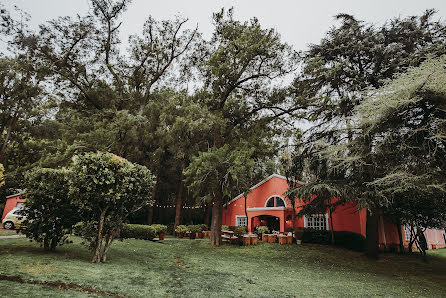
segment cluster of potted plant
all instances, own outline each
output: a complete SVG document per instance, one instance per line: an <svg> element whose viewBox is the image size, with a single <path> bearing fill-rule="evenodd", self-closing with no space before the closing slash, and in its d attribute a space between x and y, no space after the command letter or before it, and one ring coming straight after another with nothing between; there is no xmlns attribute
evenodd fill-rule
<svg viewBox="0 0 446 298"><path fill-rule="evenodd" d="M200 238L204 238L204 234L203 231L207 230L207 225L203 224L199 224L201 225L178 225L175 231L177 234L179 238L183 238L185 236L189 235L190 240L191 239Z"/></svg>

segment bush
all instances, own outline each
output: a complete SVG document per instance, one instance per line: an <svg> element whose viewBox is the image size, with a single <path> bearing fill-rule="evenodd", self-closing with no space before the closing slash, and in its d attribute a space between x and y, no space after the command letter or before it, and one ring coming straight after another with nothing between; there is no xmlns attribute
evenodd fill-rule
<svg viewBox="0 0 446 298"><path fill-rule="evenodd" d="M202 230L203 231L207 231L208 230L208 226L206 224L202 224L200 225Z"/></svg>
<svg viewBox="0 0 446 298"><path fill-rule="evenodd" d="M188 232L189 230L192 234L193 233L201 232L201 227L198 225L190 225L186 227L188 228Z"/></svg>
<svg viewBox="0 0 446 298"><path fill-rule="evenodd" d="M358 251L364 251L365 247L365 237L361 234L356 233L348 231L336 231L334 232L335 240L335 245L338 246L343 247L347 249Z"/></svg>
<svg viewBox="0 0 446 298"><path fill-rule="evenodd" d="M234 233L237 234L245 234L247 231L247 227L245 226L238 226L234 228Z"/></svg>
<svg viewBox="0 0 446 298"><path fill-rule="evenodd" d="M229 226L225 225L222 225L221 229L223 230L227 230L225 231L229 230Z"/></svg>
<svg viewBox="0 0 446 298"><path fill-rule="evenodd" d="M152 240L155 238L156 234L156 229L152 226L146 225L128 224L124 224L121 230L120 237L124 239L133 238L137 239Z"/></svg>
<svg viewBox="0 0 446 298"><path fill-rule="evenodd" d="M305 243L326 244L330 244L331 234L331 232L326 230L320 230L309 228L304 228L304 231L302 237L302 241Z"/></svg>
<svg viewBox="0 0 446 298"><path fill-rule="evenodd" d="M155 228L156 234L165 233L166 233L167 229L167 226L166 225L158 224L152 224L151 227Z"/></svg>
<svg viewBox="0 0 446 298"><path fill-rule="evenodd" d="M186 233L188 231L188 227L185 225L178 225L175 230L176 233Z"/></svg>
<svg viewBox="0 0 446 298"><path fill-rule="evenodd" d="M266 226L259 226L257 229L257 234L262 235L260 234L269 233L269 228Z"/></svg>

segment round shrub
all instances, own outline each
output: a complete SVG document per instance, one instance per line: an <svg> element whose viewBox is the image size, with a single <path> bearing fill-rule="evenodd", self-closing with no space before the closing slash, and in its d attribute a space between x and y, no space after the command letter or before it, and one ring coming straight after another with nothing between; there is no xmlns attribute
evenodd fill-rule
<svg viewBox="0 0 446 298"><path fill-rule="evenodd" d="M166 233L167 229L167 226L166 225L158 224L152 224L151 227L155 228L156 234L165 233Z"/></svg>

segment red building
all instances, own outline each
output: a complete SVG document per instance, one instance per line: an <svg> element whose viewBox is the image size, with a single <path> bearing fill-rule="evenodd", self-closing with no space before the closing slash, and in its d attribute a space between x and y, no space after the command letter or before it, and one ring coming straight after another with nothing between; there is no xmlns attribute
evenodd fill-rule
<svg viewBox="0 0 446 298"><path fill-rule="evenodd" d="M19 193L17 194L11 195L6 197L6 201L5 208L4 208L1 220L13 209L16 208L20 208L24 206L25 198L24 200L23 193Z"/></svg>
<svg viewBox="0 0 446 298"><path fill-rule="evenodd" d="M245 211L245 198L242 194L236 197L227 204L223 210L222 221L223 225L234 226L247 225L248 231L253 232L256 226L265 225L276 231L284 232L288 227L292 227L292 206L290 200L284 195L288 189L288 185L285 177L274 174L264 180L253 186L246 199L246 214ZM332 213L333 221L333 227L330 225L328 210L326 214L316 214L295 219L295 227L304 227L340 231L350 231L366 235L366 209L357 209L357 202L350 202L340 206ZM386 221L381 216L379 225L380 241L380 246L383 248L399 245L399 240L397 226ZM444 230L428 229L425 234L430 248L440 248L445 247L446 238L446 234ZM409 234L403 229L403 236L405 244L407 247ZM300 207L296 206L295 212L299 211Z"/></svg>

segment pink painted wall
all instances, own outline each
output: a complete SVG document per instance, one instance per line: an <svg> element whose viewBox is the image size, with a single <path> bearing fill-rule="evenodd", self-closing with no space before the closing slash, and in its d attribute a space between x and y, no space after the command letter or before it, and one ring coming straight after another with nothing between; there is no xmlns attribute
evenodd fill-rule
<svg viewBox="0 0 446 298"><path fill-rule="evenodd" d="M21 194L17 194L19 195L15 195L8 198L7 199L3 212L1 220L13 209L17 206L17 203L25 202L25 200Z"/></svg>
<svg viewBox="0 0 446 298"><path fill-rule="evenodd" d="M280 231L284 232L288 227L292 227L291 219L291 204L285 194L288 189L288 185L285 179L277 175L272 175L269 179L254 187L247 196L247 208L264 208L267 200L272 196L279 196L284 198L288 210L255 210L248 211L248 231L253 231L255 226L261 224L255 216L264 215L269 215L278 217L280 221ZM365 238L366 234L367 210L363 208L358 210L357 202L350 202L338 207L333 214L333 228L329 219L329 230L333 229L336 231L349 231L362 234ZM385 249L391 246L395 246L399 243L399 239L397 227L393 224L383 219L379 223L379 235L380 247ZM223 211L222 225L236 226L236 216L245 216L245 199L241 195L239 198L227 204ZM426 231L426 237L430 248L434 247L439 248L446 247L442 230L429 230ZM304 218L295 218L295 227L304 227ZM407 247L407 241L403 241ZM300 210L296 207L295 212ZM404 240L404 229L402 233Z"/></svg>

